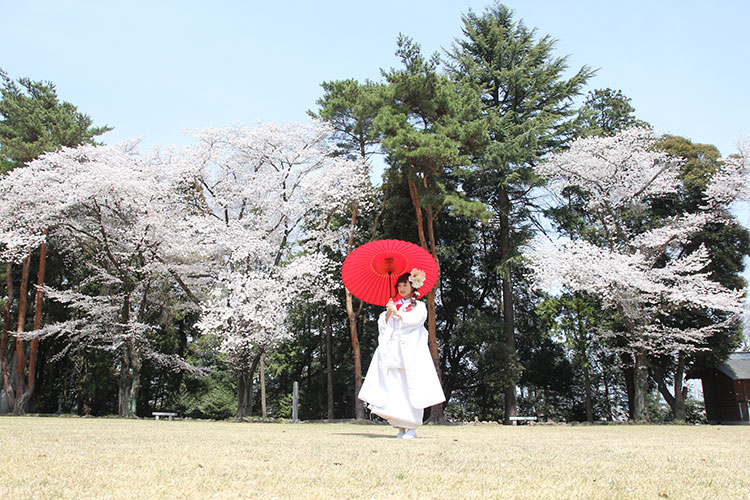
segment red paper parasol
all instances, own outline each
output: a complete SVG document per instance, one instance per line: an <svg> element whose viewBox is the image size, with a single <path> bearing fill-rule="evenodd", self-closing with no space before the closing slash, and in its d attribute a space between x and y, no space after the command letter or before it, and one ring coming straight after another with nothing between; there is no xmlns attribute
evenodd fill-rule
<svg viewBox="0 0 750 500"><path fill-rule="evenodd" d="M414 268L422 270L427 274L423 285L418 289L420 296L426 295L433 287L437 281L438 275L438 266L431 254L418 245L399 240L378 240L360 246L352 251L345 260L342 266L342 278L347 289L356 297L371 304L385 306L390 298L395 295L394 285L399 276L406 272L411 272Z"/></svg>

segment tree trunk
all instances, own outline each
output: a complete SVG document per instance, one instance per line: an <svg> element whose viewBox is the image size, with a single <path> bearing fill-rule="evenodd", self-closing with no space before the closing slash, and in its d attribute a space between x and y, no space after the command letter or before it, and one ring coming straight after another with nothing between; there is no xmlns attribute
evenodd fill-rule
<svg viewBox="0 0 750 500"><path fill-rule="evenodd" d="M36 382L37 360L39 340L37 337L31 340L28 363L27 382L24 391L16 400L18 408L17 414L26 414L28 406L34 394ZM47 244L44 240L40 247L37 287L35 301L34 331L41 329L41 319L44 294L40 288L44 286L45 277ZM46 228L43 235L47 235Z"/></svg>
<svg viewBox="0 0 750 500"><path fill-rule="evenodd" d="M138 389L138 383L135 376L136 372L124 362L121 362L120 373L118 381L118 415L121 417L134 417L136 414L136 404Z"/></svg>
<svg viewBox="0 0 750 500"><path fill-rule="evenodd" d="M131 339L127 339L124 343L120 361L120 370L118 384L118 415L121 417L135 417L137 414L137 399L140 386L140 375L142 364L141 356ZM130 310L131 302L129 293L126 293L121 311L121 323L127 325L130 319Z"/></svg>
<svg viewBox="0 0 750 500"><path fill-rule="evenodd" d="M592 394L590 376L590 370L587 361L584 361L583 368L584 378L586 406L586 418L588 422L593 422L593 415Z"/></svg>
<svg viewBox="0 0 750 500"><path fill-rule="evenodd" d="M503 321L506 334L506 344L508 348L508 352L512 354L516 353L516 347L514 329L513 306L513 300L508 298L512 293L511 289L512 287L510 276L505 276L502 281L503 295L503 306L504 316ZM504 392L504 404L505 416L504 425L511 425L510 417L517 416L516 384L511 382Z"/></svg>
<svg viewBox="0 0 750 500"><path fill-rule="evenodd" d="M358 312L354 312L353 301L353 297L350 291L346 288L346 303L347 317L349 322L350 334L352 344L355 381L354 388L354 411L356 420L360 420L364 419L364 411L362 403L358 400L358 395L362 385L362 372L360 348L357 327L357 320ZM353 203L348 243L348 254L353 250L354 236L358 214L358 201Z"/></svg>
<svg viewBox="0 0 750 500"><path fill-rule="evenodd" d="M25 407L25 402L22 397L25 392L25 375L26 359L23 341L17 336L15 341L16 351L16 381L15 394L14 415L22 415ZM27 296L30 255L24 261L19 296L19 307L17 329L16 329L18 336L24 332L24 326L27 307Z"/></svg>
<svg viewBox="0 0 750 500"><path fill-rule="evenodd" d="M438 281L427 296L428 324L428 343L435 368L439 380L442 386L443 381L436 335L436 306L435 297ZM431 254L437 265L439 274L440 271L440 262L436 250L436 240L434 230L434 217L432 208L428 206L425 210L427 214L427 227ZM430 422L440 424L445 423L444 410L444 404L440 404L432 406L430 412Z"/></svg>
<svg viewBox="0 0 750 500"><path fill-rule="evenodd" d="M247 371L242 371L238 372L237 388L238 392L238 408L236 416L237 419L250 416L252 411L252 394L253 388L252 375Z"/></svg>
<svg viewBox="0 0 750 500"><path fill-rule="evenodd" d="M237 373L238 379L238 409L236 417L238 419L251 416L253 407L253 383L254 375L263 353L259 353L253 360L249 370L244 370Z"/></svg>
<svg viewBox="0 0 750 500"><path fill-rule="evenodd" d="M674 390L675 404L673 408L673 420L682 422L686 421L686 412L685 401L687 394L687 387L683 387L683 383L685 367L685 359L683 353L678 353L678 365L674 377Z"/></svg>
<svg viewBox="0 0 750 500"><path fill-rule="evenodd" d="M353 305L353 297L347 288L346 293L346 305L353 351L354 371L355 378L354 391L354 399L355 419L360 420L364 419L364 411L363 406L358 397L362 384L362 371L360 345L357 328L357 315L354 310Z"/></svg>
<svg viewBox="0 0 750 500"><path fill-rule="evenodd" d="M504 270L502 277L502 292L503 322L508 352L512 355L516 353L513 293L512 286L512 273L509 268ZM500 240L501 264L506 262L511 257L510 230L510 216L511 204L507 192L500 190L502 204L499 212L500 222ZM516 383L511 383L505 390L504 404L505 414L504 425L511 425L510 417L517 416Z"/></svg>
<svg viewBox="0 0 750 500"><path fill-rule="evenodd" d="M685 401L687 394L687 388L683 386L683 382L685 367L685 362L683 354L679 352L678 357L678 362L674 376L674 395L669 391L663 374L659 372L654 372L654 379L657 383L657 387L672 411L672 421L686 421L686 414Z"/></svg>
<svg viewBox="0 0 750 500"><path fill-rule="evenodd" d="M602 371L604 388L604 396L606 404L606 411L607 409L606 420L611 422L614 418L612 408L612 402L610 398L609 383L609 378L606 369Z"/></svg>
<svg viewBox="0 0 750 500"><path fill-rule="evenodd" d="M328 420L334 420L334 400L333 379L332 328L330 311L326 310L326 355L327 387L327 416Z"/></svg>
<svg viewBox="0 0 750 500"><path fill-rule="evenodd" d="M11 384L8 362L10 354L8 350L9 331L11 326L11 312L13 300L12 263L8 262L6 265L6 283L8 300L3 315L3 330L0 339L0 367L2 378L2 386L5 391L7 404L9 409L14 407L14 399L13 390Z"/></svg>
<svg viewBox="0 0 750 500"><path fill-rule="evenodd" d="M623 374L625 382L628 408L628 415L630 419L635 419L635 411L634 407L635 393L635 360L630 361L630 366L623 367Z"/></svg>
<svg viewBox="0 0 750 500"><path fill-rule="evenodd" d="M140 387L140 375L142 362L138 353L130 340L128 340L121 358L120 372L118 382L118 415L121 417L135 417L137 414L137 400Z"/></svg>
<svg viewBox="0 0 750 500"><path fill-rule="evenodd" d="M646 404L646 398L648 390L648 374L647 357L644 352L640 351L635 354L635 374L633 388L633 413L632 418L637 421L646 421L649 419Z"/></svg>
<svg viewBox="0 0 750 500"><path fill-rule="evenodd" d="M260 371L260 376L261 398L261 414L263 418L267 418L266 390L265 381L264 358L265 357L261 356L259 365Z"/></svg>
<svg viewBox="0 0 750 500"><path fill-rule="evenodd" d="M415 210L418 229L418 234L421 246L426 250L430 251L439 268L439 262L436 254L433 221L431 209L428 208L428 231L433 248L429 248L427 243L420 199L416 183L410 179L408 183L411 197ZM442 374L440 369L438 348L436 338L436 322L435 289L436 285L427 295L428 327L428 344L435 368L439 379L442 384ZM439 404L431 407L430 414L430 421L434 423L444 423L443 405ZM411 164L409 167L411 173Z"/></svg>
<svg viewBox="0 0 750 500"><path fill-rule="evenodd" d="M584 378L585 399L586 411L586 418L587 422L593 422L593 402L591 382L591 373L586 338L587 328L587 323L582 316L583 313L576 307L577 320L576 321L577 328L575 344L578 348L582 362L582 366Z"/></svg>

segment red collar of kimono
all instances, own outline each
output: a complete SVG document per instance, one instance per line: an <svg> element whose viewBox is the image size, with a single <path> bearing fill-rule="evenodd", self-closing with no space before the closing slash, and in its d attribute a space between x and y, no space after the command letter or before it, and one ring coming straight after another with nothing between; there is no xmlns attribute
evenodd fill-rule
<svg viewBox="0 0 750 500"><path fill-rule="evenodd" d="M397 310L401 310L400 309L403 305L411 302L411 299L409 299L399 298L395 303Z"/></svg>

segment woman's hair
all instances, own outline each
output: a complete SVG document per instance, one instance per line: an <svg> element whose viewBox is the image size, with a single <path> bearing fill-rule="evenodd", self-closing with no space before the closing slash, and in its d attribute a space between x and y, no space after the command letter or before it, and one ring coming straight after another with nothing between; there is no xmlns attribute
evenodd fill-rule
<svg viewBox="0 0 750 500"><path fill-rule="evenodd" d="M398 290L398 283L408 283L411 287L413 291L411 298L411 305L412 307L416 305L416 298L419 294L417 290L411 284L409 280L411 273L407 272L401 275L397 280L394 286L395 288L395 295L397 296L399 295Z"/></svg>

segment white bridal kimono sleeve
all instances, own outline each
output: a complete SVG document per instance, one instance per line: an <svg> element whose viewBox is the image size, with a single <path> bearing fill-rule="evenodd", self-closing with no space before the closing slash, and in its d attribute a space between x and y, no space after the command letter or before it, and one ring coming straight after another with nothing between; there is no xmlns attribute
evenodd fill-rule
<svg viewBox="0 0 750 500"><path fill-rule="evenodd" d="M374 354L358 397L367 403L373 412L388 420L396 427L415 428L421 424L423 409L444 402L445 398L428 348L428 333L424 326L427 315L426 306L419 300L413 308L408 300L399 311L400 319L393 317L386 323L386 311L382 312L378 320L379 333L378 346Z"/></svg>

